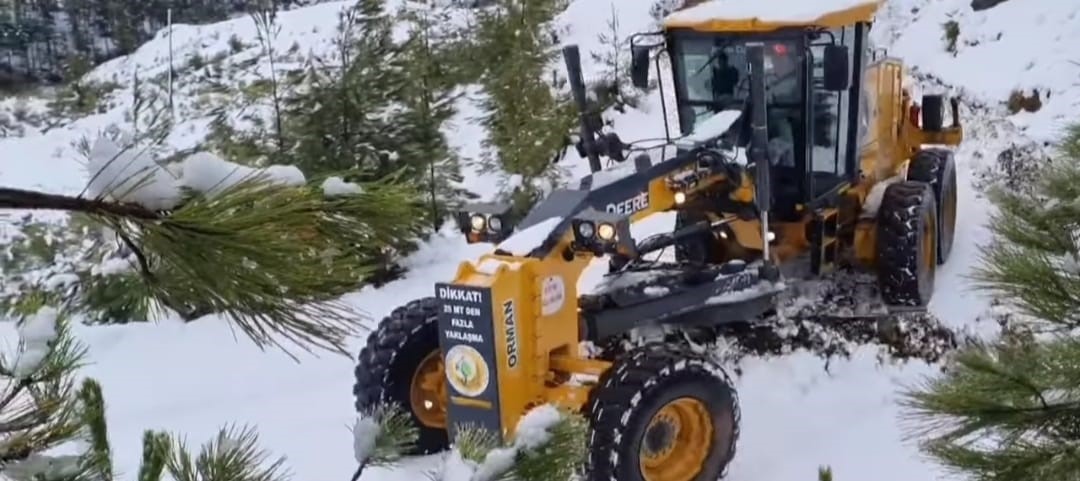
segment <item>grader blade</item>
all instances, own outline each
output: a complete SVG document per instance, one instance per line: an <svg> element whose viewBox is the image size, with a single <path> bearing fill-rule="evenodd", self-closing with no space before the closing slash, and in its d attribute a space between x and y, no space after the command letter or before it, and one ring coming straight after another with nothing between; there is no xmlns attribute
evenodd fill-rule
<svg viewBox="0 0 1080 481"><path fill-rule="evenodd" d="M773 356L786 354L798 350L806 350L824 357L845 357L861 346L874 345L883 348L892 359L918 359L934 363L958 346L957 333L945 325L923 306L887 306L877 292L876 282L871 275L836 273L825 277L805 280L786 280L787 290L778 296L775 310L754 324L728 327L720 334L736 347L738 355Z"/></svg>

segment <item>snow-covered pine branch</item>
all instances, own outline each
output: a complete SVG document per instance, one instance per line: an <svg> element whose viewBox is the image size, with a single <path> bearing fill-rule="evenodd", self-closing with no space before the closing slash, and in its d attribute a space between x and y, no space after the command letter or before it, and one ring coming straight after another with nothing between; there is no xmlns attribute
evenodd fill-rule
<svg viewBox="0 0 1080 481"><path fill-rule="evenodd" d="M148 431L144 433L142 459L135 479L139 481L205 481L238 480L283 481L290 479L284 457L272 458L268 452L259 447L258 436L253 428L230 426L221 428L216 436L202 445L197 454L193 453L182 439L164 432ZM76 421L60 441L71 442L78 448L78 454L51 455L38 448L21 458L5 464L0 469L0 474L13 481L112 481L120 477L113 469L112 451L107 434L104 400L100 385L92 379L85 379L76 396L70 398Z"/></svg>
<svg viewBox="0 0 1080 481"><path fill-rule="evenodd" d="M368 467L384 467L393 465L399 461L407 450L417 442L419 433L408 414L394 405L381 405L360 415L352 428L354 443L354 454L358 467L352 479L356 481Z"/></svg>
<svg viewBox="0 0 1080 481"><path fill-rule="evenodd" d="M71 338L61 312L52 307L41 307L17 321L18 346L14 355L7 353L0 359L0 461L0 473L16 480L40 479L44 481L67 479L74 473L81 472L81 463L76 456L47 456L43 453L68 441L79 432L81 422L73 387L73 375L83 359L84 349Z"/></svg>
<svg viewBox="0 0 1080 481"><path fill-rule="evenodd" d="M582 468L586 455L586 421L581 416L564 412L552 405L543 405L532 409L519 421L513 443L496 448L497 440L483 432L466 428L458 436L454 449L446 453L441 471L432 477L434 481L495 481L511 479L518 481L569 481Z"/></svg>
<svg viewBox="0 0 1080 481"><path fill-rule="evenodd" d="M160 166L147 154L103 136L90 148L87 196L74 197L0 188L0 208L64 210L83 214L115 233L146 287L143 297L176 312L223 313L260 346L281 345L276 335L306 348L326 348L344 353L344 339L360 328L365 316L336 298L356 288L379 266L374 259L383 253L377 248L416 238L422 229L419 219L424 208L416 202L416 186L388 179L344 182L348 174L309 180L297 167L284 165L255 168L234 164L207 152L194 153L169 166ZM396 223L372 223L372 219L397 219Z"/></svg>

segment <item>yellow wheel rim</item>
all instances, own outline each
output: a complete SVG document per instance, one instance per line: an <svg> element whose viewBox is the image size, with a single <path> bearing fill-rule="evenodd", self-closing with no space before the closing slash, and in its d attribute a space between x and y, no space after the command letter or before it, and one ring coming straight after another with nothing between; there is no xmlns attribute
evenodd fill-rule
<svg viewBox="0 0 1080 481"><path fill-rule="evenodd" d="M447 408L448 396L444 371L444 365L440 350L436 349L422 360L413 375L410 387L410 402L412 411L422 425L430 428L445 429L447 425Z"/></svg>
<svg viewBox="0 0 1080 481"><path fill-rule="evenodd" d="M711 450L713 442L713 420L705 405L700 401L690 398L679 398L667 404L655 414L645 431L639 453L640 470L645 481L691 481L699 474Z"/></svg>

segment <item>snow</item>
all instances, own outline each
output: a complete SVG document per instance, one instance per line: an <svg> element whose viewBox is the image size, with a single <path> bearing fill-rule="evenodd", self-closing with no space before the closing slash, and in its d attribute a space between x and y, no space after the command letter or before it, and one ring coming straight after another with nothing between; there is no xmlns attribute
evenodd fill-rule
<svg viewBox="0 0 1080 481"><path fill-rule="evenodd" d="M595 190L615 182L632 174L637 170L632 158L608 168L591 174L591 181L590 190Z"/></svg>
<svg viewBox="0 0 1080 481"><path fill-rule="evenodd" d="M728 20L757 19L762 22L773 23L797 23L810 22L830 13L879 3L879 0L773 0L758 2L747 2L739 0L708 0L693 7L668 15L664 22L671 23L702 22L713 20Z"/></svg>
<svg viewBox="0 0 1080 481"><path fill-rule="evenodd" d="M124 473L138 472L143 429L162 429L182 433L194 444L212 437L229 422L257 424L263 446L276 455L285 455L297 479L346 479L356 467L348 427L355 422L352 394L354 358L302 355L299 363L283 353L265 352L241 339L219 318L209 316L196 322L97 326L72 325L73 334L88 346L90 363L81 372L102 381L116 469ZM977 323L994 312L987 295L971 289L970 275L989 236L984 225L991 213L988 200L971 186L1002 150L1013 144L1048 140L1080 108L1080 90L1073 46L1080 43L1080 5L1075 2L1011 0L984 12L972 12L969 0L889 0L872 32L878 45L913 65L921 86L963 94L966 142L956 153L959 189L956 241L950 261L939 269L931 312L952 326L994 329L993 323ZM743 407L741 440L728 478L746 481L792 481L810 478L820 465L831 465L838 478L879 480L952 479L920 455L913 444L905 441L895 391L939 370L936 365L879 365L874 349L858 350L851 360L833 360L825 373L822 360L801 352L778 358L744 360L737 386ZM23 136L0 137L0 185L76 195L88 185L75 144L82 137L94 138L110 124L122 124L131 91L127 85L110 98L107 110L40 132L28 128ZM458 231L449 228L425 242L419 252L408 259L406 276L379 289L365 288L345 298L376 321L409 300L432 295L432 283L452 279L460 264L492 251L489 244L467 244ZM600 46L595 36L615 4L623 32L650 30L649 1L574 0L559 20L572 29L560 39L581 44L585 60ZM226 60L229 65L253 57L256 44L250 18L203 26L176 26L174 34L178 62L196 50L208 56L228 50L227 39L234 33L251 46ZM348 1L327 3L280 14L281 34L274 43L281 51L298 42L303 52L326 49L333 34L331 20ZM172 150L191 148L206 135L207 118L195 107L199 82L185 73L178 83L178 123L168 141ZM163 35L128 57L113 60L91 73L90 78L126 82L136 71L146 78L168 70ZM613 118L614 128L625 141L664 136L659 94L644 97L641 108ZM477 158L485 132L474 121L479 92L469 89L449 131L451 144L466 158ZM452 456L414 458L393 469L369 469L361 481L414 481L443 464L457 467ZM766 4L723 2L730 8L789 18L835 3L831 0L779 1ZM1039 112L1008 115L1001 104L1013 89L1036 89L1044 95ZM471 169L464 183L486 199L493 195L499 175ZM656 214L631 226L635 239L672 227L673 214ZM594 292L608 267L602 259L589 266L577 285L580 292ZM957 20L961 31L956 56L944 51L941 23ZM573 152L557 165L575 179L588 172L587 164ZM3 323L0 332L9 340L19 336L15 324ZM365 340L363 335L349 341L356 354ZM586 63L586 78L596 74L597 66ZM667 116L678 129L672 108Z"/></svg>
<svg viewBox="0 0 1080 481"><path fill-rule="evenodd" d="M357 184L345 181L339 177L333 176L324 180L324 181L321 187L326 196L331 197L353 195L361 193L362 191L361 187Z"/></svg>
<svg viewBox="0 0 1080 481"><path fill-rule="evenodd" d="M556 407L549 405L542 405L532 409L519 420L513 443L509 446L494 449L488 453L480 464L472 469L470 475L466 477L461 473L452 478L444 477L444 481L493 481L502 478L513 466L517 453L531 451L539 448L551 439L550 429L560 422L564 417ZM459 466L453 466L453 471L466 471Z"/></svg>
<svg viewBox="0 0 1080 481"><path fill-rule="evenodd" d="M91 274L95 275L104 276L112 275L131 271L134 265L131 260L120 258L110 258L95 266L91 270Z"/></svg>
<svg viewBox="0 0 1080 481"><path fill-rule="evenodd" d="M517 231L500 243L495 249L505 251L517 256L526 256L545 242L556 227L563 221L562 217L556 216L544 220L538 223L521 230Z"/></svg>
<svg viewBox="0 0 1080 481"><path fill-rule="evenodd" d="M354 458L359 465L365 465L374 454L377 440L381 432L381 428L378 422L374 418L362 416L358 418L353 427L352 431L354 442Z"/></svg>
<svg viewBox="0 0 1080 481"><path fill-rule="evenodd" d="M54 307L43 307L34 314L24 319L18 328L18 334L21 341L21 351L12 369L13 376L20 379L28 377L37 371L50 352L53 342L59 334L58 329L59 312Z"/></svg>
<svg viewBox="0 0 1080 481"><path fill-rule="evenodd" d="M748 288L739 290L722 293L711 297L705 301L710 305L735 303L759 297L771 293L782 292L785 287L784 282L775 283L768 281L762 281L757 284Z"/></svg>
<svg viewBox="0 0 1080 481"><path fill-rule="evenodd" d="M549 441L551 437L550 430L563 419L563 414L553 405L543 405L532 409L519 421L516 432L515 445L525 449L534 449Z"/></svg>
<svg viewBox="0 0 1080 481"><path fill-rule="evenodd" d="M714 115L694 127L694 129L691 133L680 140L693 143L705 142L716 138L724 134L742 115L742 111L738 110L725 110Z"/></svg>
<svg viewBox="0 0 1080 481"><path fill-rule="evenodd" d="M87 166L89 180L86 187L86 193L93 198L101 198L140 204L152 210L165 210L177 205L181 197L180 192L169 173L152 161L151 157L137 147L129 143L122 147L109 138L103 136L98 138L90 151Z"/></svg>
<svg viewBox="0 0 1080 481"><path fill-rule="evenodd" d="M3 466L3 473L7 476L3 479L25 480L34 479L69 479L83 475L82 457L74 455L49 456L33 454L24 459L14 461Z"/></svg>
<svg viewBox="0 0 1080 481"><path fill-rule="evenodd" d="M1080 105L1080 67L1074 46L1080 43L1080 3L1047 0L1036 2L1010 0L984 11L972 11L969 0L901 0L887 3L889 25L901 26L886 40L891 46L890 54L914 63L921 72L931 73L948 84L961 88L965 95L996 105L1004 103L1012 91L1018 89L1030 94L1033 88L1039 90L1044 105L1037 113L1022 112L1008 117L1009 121L1030 137L1039 141L1054 140L1065 123L1076 119L1075 113ZM956 56L943 52L942 23L949 20L957 22L959 30Z"/></svg>
<svg viewBox="0 0 1080 481"><path fill-rule="evenodd" d="M198 152L187 157L175 168L181 175L176 179L170 170L158 165L147 152L136 147L120 147L112 140L103 136L96 141L89 153L87 193L94 198L104 198L138 204L153 210L167 210L179 206L184 188L208 195L214 195L234 187L242 182L259 179L267 182L291 186L299 186L305 183L305 176L296 166L274 165L259 169L249 167L230 162L208 152Z"/></svg>
<svg viewBox="0 0 1080 481"><path fill-rule="evenodd" d="M199 152L189 156L182 161L179 168L182 173L179 185L207 195L215 195L234 187L243 182L257 179L271 183L292 186L299 186L305 184L305 178L302 172L294 166L274 165L259 169L249 167L227 161L211 153L205 152Z"/></svg>
<svg viewBox="0 0 1080 481"><path fill-rule="evenodd" d="M860 218L872 218L876 216L879 210L886 191L889 186L898 182L904 179L899 176L894 176L877 183L871 188L864 202L862 211L860 214Z"/></svg>

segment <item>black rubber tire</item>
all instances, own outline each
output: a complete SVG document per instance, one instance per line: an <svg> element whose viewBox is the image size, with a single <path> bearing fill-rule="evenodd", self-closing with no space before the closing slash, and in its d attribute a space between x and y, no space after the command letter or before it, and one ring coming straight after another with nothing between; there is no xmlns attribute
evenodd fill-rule
<svg viewBox="0 0 1080 481"><path fill-rule="evenodd" d="M710 453L695 481L714 481L722 477L735 454L739 430L740 414L737 395L729 377L718 364L686 347L664 343L652 343L634 349L626 353L602 376L598 385L591 393L587 410L590 426L587 442L588 456L583 481L643 481L639 460L640 446L649 423L655 414L670 401L684 397L692 397L705 404L712 417L715 449Z"/></svg>
<svg viewBox="0 0 1080 481"><path fill-rule="evenodd" d="M934 228L937 224L937 212L932 188L926 183L911 181L901 181L887 187L878 213L877 239L877 277L884 303L895 306L925 306L932 296L937 262L924 263L924 247L923 238L928 227Z"/></svg>
<svg viewBox="0 0 1080 481"><path fill-rule="evenodd" d="M937 261L939 265L944 264L948 259L954 243L956 218L958 210L957 195L957 177L953 152L945 149L928 149L917 152L911 160L908 172L908 180L923 182L931 185L934 191L938 217L938 244Z"/></svg>
<svg viewBox="0 0 1080 481"><path fill-rule="evenodd" d="M355 406L359 413L383 404L397 405L404 411L410 413L413 422L420 432L415 449L406 454L420 455L444 451L450 446L447 430L423 426L412 411L410 405L410 383L421 361L434 351L439 349L438 326L438 309L440 304L436 298L430 297L413 301L394 310L381 321L377 329L368 337L366 346L360 352L355 372L356 382L354 386Z"/></svg>
<svg viewBox="0 0 1080 481"><path fill-rule="evenodd" d="M702 233L702 234L682 239L674 246L676 261L681 263L702 264L721 262L723 257L718 249L715 239L711 233ZM709 218L699 211L678 211L676 215L674 231Z"/></svg>

